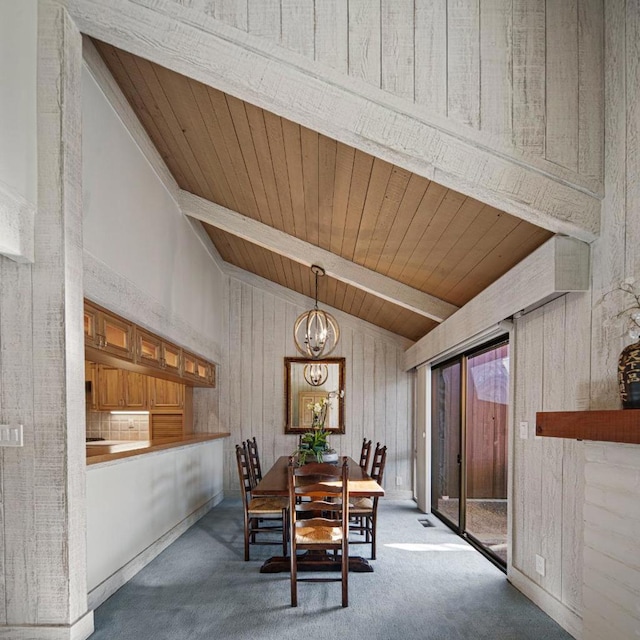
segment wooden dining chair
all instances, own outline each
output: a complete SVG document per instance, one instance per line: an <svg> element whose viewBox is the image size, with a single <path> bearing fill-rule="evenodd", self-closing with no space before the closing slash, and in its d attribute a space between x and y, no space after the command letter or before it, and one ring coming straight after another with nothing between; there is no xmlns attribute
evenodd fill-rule
<svg viewBox="0 0 640 640"><path fill-rule="evenodd" d="M371 451L372 441L365 438L363 438L363 441L360 455L359 466L366 472L367 472Z"/></svg>
<svg viewBox="0 0 640 640"><path fill-rule="evenodd" d="M250 468L253 475L254 484L256 484L262 480L262 474L258 449L256 438L255 436L251 439L247 439L245 443L249 460Z"/></svg>
<svg viewBox="0 0 640 640"><path fill-rule="evenodd" d="M352 522L350 526L350 531L358 533L364 536L365 540L352 540L350 544L371 544L371 559L376 559L377 516L378 500L378 496L371 496L369 497L359 497L351 499L350 513L352 517ZM383 477L386 461L387 447L376 443L376 448L374 453L370 477L382 486Z"/></svg>
<svg viewBox="0 0 640 640"><path fill-rule="evenodd" d="M297 582L342 582L342 607L348 607L348 569L349 565L348 550L349 525L348 476L348 459L344 457L340 466L327 463L312 463L301 466L297 466L293 457L289 460L288 475L290 522L290 539L291 551L290 560L291 606L297 607ZM298 578L298 551L322 552L331 551L339 554L341 577L318 577Z"/></svg>
<svg viewBox="0 0 640 640"><path fill-rule="evenodd" d="M282 540L283 556L287 555L287 527L288 499L284 497L252 497L251 492L255 486L249 461L249 457L246 446L236 445L236 456L242 496L244 516L244 560L248 561L250 557L250 545L280 544L281 541L256 539L263 534L271 534L281 532Z"/></svg>

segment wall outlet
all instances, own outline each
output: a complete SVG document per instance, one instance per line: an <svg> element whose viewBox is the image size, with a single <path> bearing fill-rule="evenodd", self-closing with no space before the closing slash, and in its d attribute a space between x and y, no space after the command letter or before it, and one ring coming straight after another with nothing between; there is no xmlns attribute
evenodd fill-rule
<svg viewBox="0 0 640 640"><path fill-rule="evenodd" d="M402 478L401 476L397 476L396 479L396 486L401 486L402 484Z"/></svg>
<svg viewBox="0 0 640 640"><path fill-rule="evenodd" d="M10 425L0 425L0 446L9 447L23 447L23 425L12 426Z"/></svg>
<svg viewBox="0 0 640 640"><path fill-rule="evenodd" d="M542 576L545 576L545 559L541 556L537 554L536 553L535 560L535 568L536 572Z"/></svg>
<svg viewBox="0 0 640 640"><path fill-rule="evenodd" d="M520 438L523 439L528 439L529 429L529 423L525 421L519 423L520 434Z"/></svg>

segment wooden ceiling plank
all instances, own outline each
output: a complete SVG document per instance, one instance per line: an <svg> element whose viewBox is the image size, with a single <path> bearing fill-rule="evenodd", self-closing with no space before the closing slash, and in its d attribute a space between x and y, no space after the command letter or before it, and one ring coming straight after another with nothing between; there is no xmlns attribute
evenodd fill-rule
<svg viewBox="0 0 640 640"><path fill-rule="evenodd" d="M405 236L406 239L401 248L396 254L387 272L388 276L399 281L403 270L422 239L425 232L432 220L439 206L448 192L447 188L434 182L430 182L428 186L416 213L413 217Z"/></svg>
<svg viewBox="0 0 640 640"><path fill-rule="evenodd" d="M355 149L338 142L337 144L336 163L336 167L331 228L330 251L338 256L341 252L348 205L355 157Z"/></svg>
<svg viewBox="0 0 640 640"><path fill-rule="evenodd" d="M427 179L412 173L389 234L374 264L372 259L371 264L366 266L382 273L387 273L405 239L407 232L430 183Z"/></svg>
<svg viewBox="0 0 640 640"><path fill-rule="evenodd" d="M273 168L282 219L282 231L293 228L294 224L292 202L292 196L289 181L283 131L282 128L282 119L268 111L264 111L263 114Z"/></svg>
<svg viewBox="0 0 640 640"><path fill-rule="evenodd" d="M282 118L282 127L291 197L294 226L283 230L304 240L308 240L307 227L305 217L305 189L302 162L301 135L301 126Z"/></svg>
<svg viewBox="0 0 640 640"><path fill-rule="evenodd" d="M209 86L207 93L212 109L212 124L216 125L220 137L212 142L217 146L223 144L226 151L231 170L227 172L227 177L239 203L243 203L243 209L239 211L256 219L261 219L261 213L258 207L246 164L225 94Z"/></svg>
<svg viewBox="0 0 640 640"><path fill-rule="evenodd" d="M165 83L170 87L178 83L181 76L140 58L136 58L135 62L153 99L161 112L169 130L173 132L174 138L193 177L197 192L208 194L207 198L217 199L221 196L217 192L214 185L209 182L203 172L193 151L189 138L194 131L189 122L181 121L182 114L176 114L175 107L168 98L164 87Z"/></svg>
<svg viewBox="0 0 640 640"><path fill-rule="evenodd" d="M376 295L438 321L452 314L458 308L445 302L367 269L299 239L182 190L179 196L179 202L182 210L185 214L244 238L253 243L286 256L304 265L318 264L325 268L327 274L340 280L374 293Z"/></svg>
<svg viewBox="0 0 640 640"><path fill-rule="evenodd" d="M460 295L460 291L468 287L480 292L496 279L496 273L502 275L521 260L517 250L524 241L524 236L530 235L530 228L526 228L527 223L517 220L517 224L513 230L486 255L460 284L450 290L450 295L454 297Z"/></svg>
<svg viewBox="0 0 640 640"><path fill-rule="evenodd" d="M374 159L364 205L356 238L352 260L358 264L364 265L365 259L374 230L379 211L383 205L385 195L394 166L378 158Z"/></svg>
<svg viewBox="0 0 640 640"><path fill-rule="evenodd" d="M309 129L301 127L301 144L304 193L304 209L306 222L307 240L315 245L319 245L319 146L318 133Z"/></svg>
<svg viewBox="0 0 640 640"><path fill-rule="evenodd" d="M497 214L495 222L461 260L452 267L450 272L442 281L439 286L441 292L446 292L446 299L453 299L451 292L462 280L467 281L471 273L476 269L483 258L505 237L517 226L519 219L496 210ZM461 297L466 301L478 292L469 286L468 292L461 292L458 299Z"/></svg>
<svg viewBox="0 0 640 640"><path fill-rule="evenodd" d="M356 150L352 177L343 236L342 245L339 255L349 260L353 261L355 246L358 232L373 169L374 159L371 155Z"/></svg>
<svg viewBox="0 0 640 640"><path fill-rule="evenodd" d="M466 199L466 197L457 192L449 190L445 197L442 201L424 234L416 248L407 262L400 276L401 281L413 284L419 279L419 271L426 260L428 260L430 252L435 249L440 238Z"/></svg>
<svg viewBox="0 0 640 640"><path fill-rule="evenodd" d="M474 284L479 293L496 280L496 273L499 278L551 237L551 232L535 228L536 232L532 233L531 224L518 219L518 225L478 266L472 273L469 281ZM457 294L454 288L452 295Z"/></svg>
<svg viewBox="0 0 640 640"><path fill-rule="evenodd" d="M291 270L287 268L286 262L281 255L272 253L275 271L278 275L277 283L288 288L293 290L294 281L293 280L293 276Z"/></svg>
<svg viewBox="0 0 640 640"><path fill-rule="evenodd" d="M447 227L434 248L430 252L420 270L419 276L420 280L416 282L416 288L429 291L428 284L435 279L434 272L445 263L450 264L447 257L455 245L464 239L467 234L473 235L472 227L484 208L484 204L472 198L467 198Z"/></svg>
<svg viewBox="0 0 640 640"><path fill-rule="evenodd" d="M399 208L408 186L409 180L412 174L404 169L398 167L394 167L385 194L384 200L375 224L374 232L370 240L369 245L364 263L368 268L373 268L379 261L382 252L396 219Z"/></svg>
<svg viewBox="0 0 640 640"><path fill-rule="evenodd" d="M240 148L259 214L259 219L269 225L274 226L273 220L260 165L258 161L253 135L249 123L244 102L226 94L226 100Z"/></svg>
<svg viewBox="0 0 640 640"><path fill-rule="evenodd" d="M318 210L319 225L318 234L318 246L330 251L331 243L331 232L333 209L333 204L336 175L336 167L337 145L336 141L321 135L319 138L319 180L318 189L319 193Z"/></svg>
<svg viewBox="0 0 640 640"><path fill-rule="evenodd" d="M465 261L470 253L495 224L499 218L501 212L490 206L484 205L479 216L474 221L473 226L452 248L445 258L433 272L433 276L425 286L433 288L433 291L439 291L438 296L443 289L443 282L449 279L452 272L461 264Z"/></svg>
<svg viewBox="0 0 640 640"><path fill-rule="evenodd" d="M265 123L263 110L244 102L246 114L249 124L261 175L268 203L272 224L277 229L284 230L284 224L274 170Z"/></svg>
<svg viewBox="0 0 640 640"><path fill-rule="evenodd" d="M354 288L354 293L349 300L345 301L345 310L348 309L348 312L353 315L358 316L360 309L367 294L363 289Z"/></svg>
<svg viewBox="0 0 640 640"><path fill-rule="evenodd" d="M207 163L207 174L216 184L219 195L223 201L234 202L236 207L244 206L237 195L237 191L234 187L234 177L227 161L225 150L220 138L218 124L212 110L208 95L208 88L200 83L192 82L190 86L194 102L198 108L201 136L201 145L200 149L201 159Z"/></svg>
<svg viewBox="0 0 640 640"><path fill-rule="evenodd" d="M187 166L179 145L173 136L172 130L165 121L161 111L158 107L135 61L135 57L122 51L98 41L94 41L107 65L132 106L137 115L180 187L189 190L197 190L197 183L192 173ZM118 73L118 68L122 70Z"/></svg>
<svg viewBox="0 0 640 640"><path fill-rule="evenodd" d="M346 283L335 280L334 281L336 284L335 290L335 294L334 298L335 302L332 306L339 309L343 309L345 300L348 290L353 288L346 284Z"/></svg>

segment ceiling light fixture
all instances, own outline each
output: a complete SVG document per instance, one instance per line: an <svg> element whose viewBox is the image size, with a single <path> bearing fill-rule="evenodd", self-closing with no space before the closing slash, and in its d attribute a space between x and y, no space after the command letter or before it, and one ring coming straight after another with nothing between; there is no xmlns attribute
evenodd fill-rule
<svg viewBox="0 0 640 640"><path fill-rule="evenodd" d="M305 380L309 385L317 387L322 385L328 379L328 368L327 364L317 363L309 364L304 366L303 372Z"/></svg>
<svg viewBox="0 0 640 640"><path fill-rule="evenodd" d="M318 359L331 353L335 348L339 340L339 328L336 320L328 313L318 308L318 277L325 275L324 268L312 264L311 269L315 276L315 303L314 308L300 315L297 319L294 326L294 339L296 347L300 353L313 359Z"/></svg>

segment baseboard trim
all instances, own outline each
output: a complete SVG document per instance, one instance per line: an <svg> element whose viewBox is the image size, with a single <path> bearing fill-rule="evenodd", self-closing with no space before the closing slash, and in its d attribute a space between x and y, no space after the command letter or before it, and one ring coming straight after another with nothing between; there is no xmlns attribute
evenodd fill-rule
<svg viewBox="0 0 640 640"><path fill-rule="evenodd" d="M411 500L414 498L412 490L385 490L385 494L383 499L398 500Z"/></svg>
<svg viewBox="0 0 640 640"><path fill-rule="evenodd" d="M176 525L148 547L88 593L89 609L95 609L127 582L197 521L223 500L225 492L221 491L208 501Z"/></svg>
<svg viewBox="0 0 640 640"><path fill-rule="evenodd" d="M520 571L512 566L509 566L507 576L509 582L554 620L576 639L579 640L583 637L583 622L582 618L553 596L547 592Z"/></svg>
<svg viewBox="0 0 640 640"><path fill-rule="evenodd" d="M71 625L40 625L8 626L4 627L0 626L0 639L13 640L84 640L90 636L94 630L94 621L93 610L90 610Z"/></svg>

